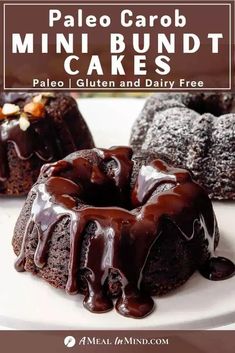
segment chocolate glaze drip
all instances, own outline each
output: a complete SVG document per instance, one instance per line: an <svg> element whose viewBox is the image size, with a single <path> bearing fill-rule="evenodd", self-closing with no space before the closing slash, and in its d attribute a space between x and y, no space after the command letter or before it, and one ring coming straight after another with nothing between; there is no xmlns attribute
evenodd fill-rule
<svg viewBox="0 0 235 353"><path fill-rule="evenodd" d="M8 155L7 150L8 144L13 144L18 157L23 160L28 160L35 155L41 160L41 164L62 158L66 155L78 149L84 148L93 147L93 142L81 115L81 122L79 122L79 112L76 108L76 102L64 99L62 95L56 95L53 97L45 97L43 103L45 106L45 116L37 118L27 113L30 124L29 128L25 131L21 130L19 123L20 113L15 115L5 117L4 119L0 120L0 182L4 182L9 178L8 161ZM33 95L25 92L21 93L13 92L8 94L0 94L0 107L7 103L15 104L19 106L22 114L24 106L28 103L32 101ZM73 103L74 107L70 108Z"/></svg>
<svg viewBox="0 0 235 353"><path fill-rule="evenodd" d="M30 120L30 127L25 131L21 130L19 123L20 114L7 117L0 122L0 181L4 182L7 178L9 174L8 168L7 151L7 145L11 142L14 146L18 157L23 160L28 160L35 154L44 162L49 162L60 156L55 156L55 152L57 148L55 144L56 138L54 130L48 118L49 117ZM0 106L6 103L17 104L22 110L26 103L27 103L33 98L32 94L24 92L20 93L16 92L0 94Z"/></svg>
<svg viewBox="0 0 235 353"><path fill-rule="evenodd" d="M25 257L25 247L27 240L27 235L36 227L38 235L38 243L34 258L35 265L40 268L47 263L48 244L56 224L65 216L70 216L70 256L66 291L71 294L85 292L84 307L93 312L104 312L112 309L113 303L107 286L112 272L118 273L120 288L117 295L116 309L121 315L138 318L144 317L154 310L154 303L151 297L141 289L142 273L152 247L157 242L160 235L164 236L161 231L161 222L163 218L168 218L176 225L182 235L188 242L194 239L196 226L200 225L204 232L208 245L208 252L213 255L215 231L215 219L211 203L203 189L196 183L191 180L190 174L186 170L171 168L162 161L156 160L140 169L135 185L130 189L130 179L133 167L131 157L133 151L129 148L120 147L107 150L93 150L97 160L91 162L88 158L80 157L44 166L42 172L46 178L45 183L39 182L32 191L35 195L30 217L25 232L20 254L16 262L16 268L19 272L24 270ZM87 225L92 222L95 224L95 232L88 240L82 259L81 255L84 233ZM171 188L160 193L156 192L157 188L164 183L170 184ZM110 161L115 161L112 173L103 167ZM117 203L119 207L114 206L107 194L112 193L112 202ZM210 272L211 268L206 265L203 273ZM95 206L91 206L86 200L92 201ZM103 194L103 206L99 201ZM212 271L218 272L214 265ZM211 280L216 277L207 275ZM225 277L223 272L220 279ZM210 259L209 264L214 260ZM84 283L86 288L84 292Z"/></svg>
<svg viewBox="0 0 235 353"><path fill-rule="evenodd" d="M49 162L54 158L55 144L54 145L55 138L53 129L47 119L46 120L42 119L34 121L32 121L30 127L25 131L21 131L19 124L19 119L14 118L10 119L10 118L4 121L0 126L0 158L1 162L0 167L0 181L4 181L8 176L7 146L11 142L14 146L17 154L20 159L26 160L31 158L35 154L44 162Z"/></svg>

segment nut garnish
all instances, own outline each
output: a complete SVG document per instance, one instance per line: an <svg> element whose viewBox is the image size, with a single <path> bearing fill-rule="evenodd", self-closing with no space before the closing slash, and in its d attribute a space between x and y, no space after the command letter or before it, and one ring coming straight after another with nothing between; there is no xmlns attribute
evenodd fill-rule
<svg viewBox="0 0 235 353"><path fill-rule="evenodd" d="M43 118L45 115L45 108L43 104L39 102L38 103L32 102L30 102L24 106L24 112L31 115L30 118Z"/></svg>
<svg viewBox="0 0 235 353"><path fill-rule="evenodd" d="M45 92L41 93L42 97L55 97L55 93L53 92Z"/></svg>
<svg viewBox="0 0 235 353"><path fill-rule="evenodd" d="M42 96L42 94L40 94L34 97L33 98L33 102L36 103L41 103L43 99Z"/></svg>
<svg viewBox="0 0 235 353"><path fill-rule="evenodd" d="M4 114L2 112L2 108L0 106L0 120L5 118Z"/></svg>
<svg viewBox="0 0 235 353"><path fill-rule="evenodd" d="M5 103L3 106L2 110L2 114L6 116L14 115L19 114L20 110L20 107L17 105L9 103Z"/></svg>
<svg viewBox="0 0 235 353"><path fill-rule="evenodd" d="M26 114L22 113L19 119L19 125L21 130L25 131L29 128L30 124L29 120L28 119Z"/></svg>
<svg viewBox="0 0 235 353"><path fill-rule="evenodd" d="M34 97L33 98L33 102L36 103L41 103L45 104L47 100L47 98L54 97L55 97L55 94L52 92L44 92Z"/></svg>

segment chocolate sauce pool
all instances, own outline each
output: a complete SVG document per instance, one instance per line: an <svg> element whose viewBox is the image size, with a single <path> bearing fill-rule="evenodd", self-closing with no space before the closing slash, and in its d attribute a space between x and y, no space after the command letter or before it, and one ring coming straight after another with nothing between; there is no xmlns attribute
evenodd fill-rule
<svg viewBox="0 0 235 353"><path fill-rule="evenodd" d="M65 215L70 217L70 254L66 292L73 294L84 291L81 287L85 288L84 307L93 312L105 312L113 309L113 303L111 295L107 289L111 272L117 273L119 280L119 289L115 306L116 310L121 314L128 317L141 318L152 312L154 305L152 298L141 290L142 273L152 247L158 240L161 230L161 217L168 217L177 227L182 235L188 242L192 241L197 234L196 230L198 225L203 229L208 246L208 260L200 270L205 277L213 280L224 279L234 274L234 266L232 262L226 259L213 257L216 228L216 222L211 202L205 192L197 183L193 182L189 173L185 170L170 167L160 160L155 160L140 169L134 186L130 188L130 182L133 166L131 148L118 147L109 150L93 149L94 160L82 156L64 160L43 167L42 172L45 178L45 182L40 182L34 186L32 191L35 196L32 207L31 215L26 228L20 254L15 264L17 271L24 271L25 257L25 249L28 234L35 228L38 234L38 243L34 257L35 265L39 268L43 268L47 262L48 254L48 243L52 236L54 227ZM83 244L83 237L86 226L91 223L95 224L95 230L86 243L85 253L81 259L81 252ZM167 191L157 192L158 186L168 184ZM104 168L111 162L112 168ZM78 275L83 272L82 281Z"/></svg>
<svg viewBox="0 0 235 353"><path fill-rule="evenodd" d="M235 272L235 266L233 262L226 258L222 257L212 257L208 259L208 260L203 266L200 270L200 273L206 278L210 280L216 281L223 280L227 279L233 276Z"/></svg>

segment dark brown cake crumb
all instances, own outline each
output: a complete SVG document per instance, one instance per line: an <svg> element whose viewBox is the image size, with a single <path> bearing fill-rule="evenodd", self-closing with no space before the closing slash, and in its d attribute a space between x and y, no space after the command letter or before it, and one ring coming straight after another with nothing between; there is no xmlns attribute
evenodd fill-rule
<svg viewBox="0 0 235 353"><path fill-rule="evenodd" d="M229 93L221 93L175 94L168 93L164 94L156 94L148 99L140 115L133 126L130 142L131 146L136 151L145 150L156 154L156 158L160 157L172 165L190 170L193 174L195 179L201 186L205 188L211 198L218 199L235 199L235 114L231 112L234 106L234 95Z"/></svg>

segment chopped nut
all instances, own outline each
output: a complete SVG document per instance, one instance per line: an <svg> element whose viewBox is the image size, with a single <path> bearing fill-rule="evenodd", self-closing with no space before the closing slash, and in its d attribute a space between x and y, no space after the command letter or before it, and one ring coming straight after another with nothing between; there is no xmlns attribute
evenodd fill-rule
<svg viewBox="0 0 235 353"><path fill-rule="evenodd" d="M5 118L4 114L2 112L2 108L0 106L0 120Z"/></svg>
<svg viewBox="0 0 235 353"><path fill-rule="evenodd" d="M22 113L19 119L19 125L21 130L25 131L29 128L30 124L30 123L28 119L24 113Z"/></svg>
<svg viewBox="0 0 235 353"><path fill-rule="evenodd" d="M31 115L30 118L43 118L45 115L45 108L43 104L39 102L38 103L32 102L30 102L24 106L24 112Z"/></svg>
<svg viewBox="0 0 235 353"><path fill-rule="evenodd" d="M44 97L55 97L55 93L51 92L43 92L42 95Z"/></svg>
<svg viewBox="0 0 235 353"><path fill-rule="evenodd" d="M38 103L42 102L43 98L42 99L42 94L40 94L38 95L34 97L33 96L33 101L34 103Z"/></svg>
<svg viewBox="0 0 235 353"><path fill-rule="evenodd" d="M20 107L18 105L7 103L6 102L3 106L2 110L2 114L6 116L19 114L20 110Z"/></svg>
<svg viewBox="0 0 235 353"><path fill-rule="evenodd" d="M44 92L34 97L33 100L34 103L41 103L45 104L47 100L47 98L52 97L53 97L56 95L52 92Z"/></svg>

